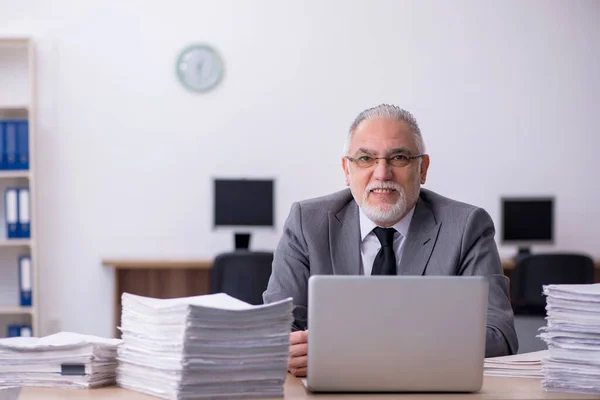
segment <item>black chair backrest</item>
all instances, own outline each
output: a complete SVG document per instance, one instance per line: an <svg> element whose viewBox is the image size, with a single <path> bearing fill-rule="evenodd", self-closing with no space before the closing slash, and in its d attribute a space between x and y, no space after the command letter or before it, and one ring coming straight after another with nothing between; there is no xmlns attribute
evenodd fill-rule
<svg viewBox="0 0 600 400"><path fill-rule="evenodd" d="M257 252L240 250L240 251L218 254L213 263L213 267L211 271L210 292L215 293L223 292L231 296L254 305L263 304L262 294L266 289L271 274L273 258L273 252Z"/></svg>
<svg viewBox="0 0 600 400"><path fill-rule="evenodd" d="M511 299L515 314L545 315L546 298L543 294L543 285L556 284L590 284L594 282L594 262L589 256L581 254L535 254L518 259L513 271L511 281Z"/></svg>

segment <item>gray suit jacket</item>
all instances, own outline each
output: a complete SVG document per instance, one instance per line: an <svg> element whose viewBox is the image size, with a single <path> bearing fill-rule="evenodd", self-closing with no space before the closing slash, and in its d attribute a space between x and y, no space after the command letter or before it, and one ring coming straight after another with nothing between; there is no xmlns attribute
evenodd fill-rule
<svg viewBox="0 0 600 400"><path fill-rule="evenodd" d="M519 350L508 292L509 280L503 273L497 247L494 241L495 228L490 216L485 210L446 198L422 188L409 229L403 255L398 267L399 275L484 275L490 278L486 342L486 357L514 354ZM292 296L295 306L294 311L295 327L306 328L308 280L310 275L325 274L356 275L362 274L360 244L359 209L348 188L339 192L322 197L294 203L285 224L282 237L274 254L273 269L267 289L263 295L265 304Z"/></svg>

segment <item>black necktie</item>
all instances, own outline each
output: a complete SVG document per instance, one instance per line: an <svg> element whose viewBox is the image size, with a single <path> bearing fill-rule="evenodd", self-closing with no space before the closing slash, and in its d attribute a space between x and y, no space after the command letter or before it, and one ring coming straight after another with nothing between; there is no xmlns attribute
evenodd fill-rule
<svg viewBox="0 0 600 400"><path fill-rule="evenodd" d="M377 227L372 230L378 238L381 244L381 247L375 258L371 275L397 275L396 266L396 259L393 246L394 233L397 231L393 228L385 228Z"/></svg>

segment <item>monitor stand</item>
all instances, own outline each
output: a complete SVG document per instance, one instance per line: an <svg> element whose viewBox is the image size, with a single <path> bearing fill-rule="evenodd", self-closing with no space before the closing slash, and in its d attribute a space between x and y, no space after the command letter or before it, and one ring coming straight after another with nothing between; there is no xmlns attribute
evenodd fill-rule
<svg viewBox="0 0 600 400"><path fill-rule="evenodd" d="M235 250L249 250L249 247L251 235L250 233L235 233L234 242L235 246Z"/></svg>
<svg viewBox="0 0 600 400"><path fill-rule="evenodd" d="M531 255L531 251L530 247L519 247L518 250L518 252L515 257L515 262L519 261L521 259L530 255Z"/></svg>

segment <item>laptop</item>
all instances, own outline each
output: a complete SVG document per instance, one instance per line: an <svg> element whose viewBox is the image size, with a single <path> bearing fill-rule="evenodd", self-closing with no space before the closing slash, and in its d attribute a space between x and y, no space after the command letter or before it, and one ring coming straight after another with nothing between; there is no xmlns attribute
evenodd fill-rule
<svg viewBox="0 0 600 400"><path fill-rule="evenodd" d="M317 275L309 278L308 327L308 367L306 385L309 390L317 392L474 392L482 389L488 298L488 280L484 276L333 276Z"/></svg>

